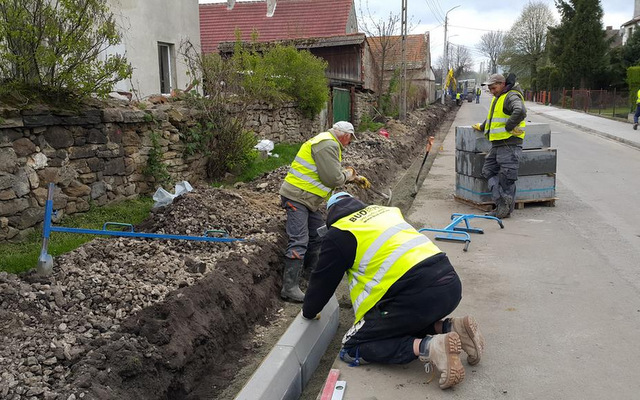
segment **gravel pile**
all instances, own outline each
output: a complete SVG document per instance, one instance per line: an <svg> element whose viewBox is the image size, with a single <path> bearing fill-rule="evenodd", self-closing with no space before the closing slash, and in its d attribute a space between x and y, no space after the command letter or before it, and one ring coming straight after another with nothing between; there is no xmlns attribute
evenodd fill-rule
<svg viewBox="0 0 640 400"><path fill-rule="evenodd" d="M250 349L245 336L258 324L262 324L278 311L282 251L286 243L284 228L285 214L280 207L277 191L289 167L282 167L247 184L239 184L235 189L219 189L198 185L194 191L178 198L171 205L154 210L146 221L136 227L136 231L199 236L209 229L223 229L231 237L251 240L229 243L215 243L122 238L96 239L67 254L54 258L54 273L48 277L39 277L32 272L21 276L0 272L0 399L130 399L185 398L203 383L203 370L212 375L205 380L209 388L220 388L234 375L233 362ZM379 189L390 186L422 150L427 133L438 125L447 109L436 108L410 114L408 126L391 121L387 124L390 139L371 132L362 133L344 152L343 165L352 165ZM368 202L380 201L374 194L355 187L346 188Z"/></svg>

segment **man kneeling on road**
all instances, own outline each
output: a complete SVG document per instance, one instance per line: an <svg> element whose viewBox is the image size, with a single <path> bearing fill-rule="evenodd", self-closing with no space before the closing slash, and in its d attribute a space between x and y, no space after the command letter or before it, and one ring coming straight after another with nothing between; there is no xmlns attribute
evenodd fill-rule
<svg viewBox="0 0 640 400"><path fill-rule="evenodd" d="M454 386L463 380L465 372L459 356L461 349L467 353L469 365L475 365L480 361L485 342L473 317L446 318L458 305L461 299L461 282L446 256L426 237L406 222L398 208L367 205L344 191L333 195L328 201L327 228L316 269L312 273L303 306L303 318L311 320L316 319L333 294L346 272L355 316L354 326L344 335L340 358L354 366L372 362L388 364L406 364L418 358L425 363L426 372L430 372L432 366L440 371L439 386L444 389Z"/></svg>

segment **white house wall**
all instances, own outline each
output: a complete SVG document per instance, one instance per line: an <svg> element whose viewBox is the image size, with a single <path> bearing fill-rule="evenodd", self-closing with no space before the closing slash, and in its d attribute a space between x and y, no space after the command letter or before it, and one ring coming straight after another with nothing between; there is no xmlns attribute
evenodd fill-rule
<svg viewBox="0 0 640 400"><path fill-rule="evenodd" d="M187 75L187 68L180 53L181 42L188 40L200 51L199 7L198 0L107 0L112 12L116 15L124 43L110 51L119 53L124 49L126 57L133 67L133 75L131 80L123 81L117 84L116 90L129 91L135 92L139 98L161 93L160 82L160 70L158 48L159 43L168 44L172 49L173 59L170 66L172 78L170 89L185 89L188 85L190 80ZM167 94L171 91L165 90Z"/></svg>

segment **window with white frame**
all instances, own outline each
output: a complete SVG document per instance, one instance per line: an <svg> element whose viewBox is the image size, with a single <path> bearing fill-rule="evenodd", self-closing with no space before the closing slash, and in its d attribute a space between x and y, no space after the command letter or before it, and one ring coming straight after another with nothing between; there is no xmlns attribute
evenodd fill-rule
<svg viewBox="0 0 640 400"><path fill-rule="evenodd" d="M159 42L158 45L159 67L160 87L160 92L163 94L170 94L172 89L174 86L174 45L172 44Z"/></svg>

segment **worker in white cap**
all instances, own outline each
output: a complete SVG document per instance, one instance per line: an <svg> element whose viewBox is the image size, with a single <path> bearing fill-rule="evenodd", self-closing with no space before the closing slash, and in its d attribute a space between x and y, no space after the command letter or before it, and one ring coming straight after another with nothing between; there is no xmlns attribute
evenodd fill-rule
<svg viewBox="0 0 640 400"><path fill-rule="evenodd" d="M281 202L287 213L286 231L289 238L284 261L282 299L301 303L304 299L304 294L299 287L299 279L302 269L312 270L317 261L320 248L320 239L316 230L324 224L322 215L319 210L322 203L332 195L333 189L360 178L353 167L341 168L342 152L355 136L353 125L346 121L338 121L328 131L319 134L302 144L280 188Z"/></svg>

